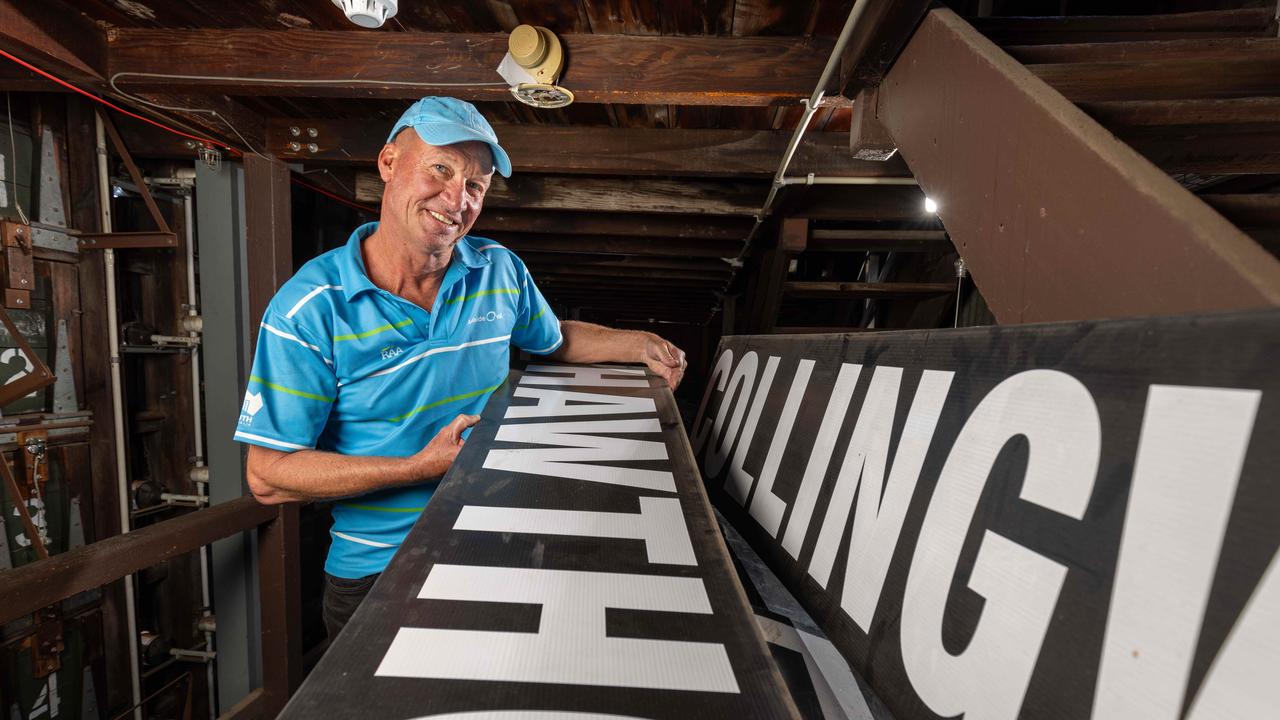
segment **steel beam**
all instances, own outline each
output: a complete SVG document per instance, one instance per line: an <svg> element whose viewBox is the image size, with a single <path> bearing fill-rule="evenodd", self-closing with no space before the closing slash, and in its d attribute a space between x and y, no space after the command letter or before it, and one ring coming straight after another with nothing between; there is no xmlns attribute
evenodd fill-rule
<svg viewBox="0 0 1280 720"><path fill-rule="evenodd" d="M196 192L197 221L200 262L205 387L210 503L215 506L247 494L242 447L232 439L250 366L250 333L257 323L249 321L244 172L238 164L222 163L216 171L198 162ZM220 708L231 708L262 684L260 625L257 608L259 592L256 568L256 537L242 535L218 541L212 547L212 569L218 620L217 644L218 695Z"/></svg>
<svg viewBox="0 0 1280 720"><path fill-rule="evenodd" d="M880 114L925 192L938 202L940 216L1000 323L1082 319L1251 308L1280 305L1280 262L1132 149L1120 141L950 10L936 8L927 16L880 87Z"/></svg>

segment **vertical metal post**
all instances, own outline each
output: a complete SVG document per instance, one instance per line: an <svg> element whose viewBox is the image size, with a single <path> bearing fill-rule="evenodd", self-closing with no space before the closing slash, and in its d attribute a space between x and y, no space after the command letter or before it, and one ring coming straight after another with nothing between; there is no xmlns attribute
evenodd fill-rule
<svg viewBox="0 0 1280 720"><path fill-rule="evenodd" d="M200 244L201 298L205 387L210 505L214 505L241 497L246 493L243 448L232 439L250 364L250 328L257 324L248 317L247 252L246 246L244 174L239 164L224 162L215 169L198 162L196 189L196 221ZM218 698L220 708L231 708L262 683L258 577L256 570L256 532L219 540L212 548L214 597L218 626Z"/></svg>
<svg viewBox="0 0 1280 720"><path fill-rule="evenodd" d="M301 681L301 649L299 535L299 504L292 503L280 506L277 518L263 527L259 536L259 573L263 671L263 709L265 717L273 717L281 711ZM252 155L244 158L246 210L248 316L253 329L277 290L292 275L291 182L288 168L280 161ZM251 345L257 336L251 332Z"/></svg>

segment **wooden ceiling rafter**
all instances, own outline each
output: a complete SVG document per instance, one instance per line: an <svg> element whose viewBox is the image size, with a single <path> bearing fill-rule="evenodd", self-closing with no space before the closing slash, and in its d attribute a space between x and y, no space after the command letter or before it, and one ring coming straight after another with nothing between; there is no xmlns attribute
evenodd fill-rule
<svg viewBox="0 0 1280 720"><path fill-rule="evenodd" d="M495 132L511 158L516 172L713 176L772 176L790 138L790 132L717 129L581 127L494 123ZM267 150L283 159L306 162L372 165L386 138L372 131L367 120L318 120L303 118L271 118L267 123ZM809 132L797 150L793 164L797 172L839 177L909 177L909 171L901 160L882 162L858 161L847 158L848 134L837 132Z"/></svg>
<svg viewBox="0 0 1280 720"><path fill-rule="evenodd" d="M375 35L338 31L119 29L111 34L108 67L121 89L131 91L172 91L253 95L369 98L416 98L435 87L468 101L508 100L511 95L494 72L506 51L506 33L382 33ZM807 96L830 51L833 42L823 38L770 37L652 36L565 34L560 39L573 60L560 82L575 93L576 103L620 103L662 105L770 105L796 103ZM825 104L847 107L848 100L834 95ZM316 47L328 48L323 55L313 52ZM716 72L720 68L734 68L732 73Z"/></svg>

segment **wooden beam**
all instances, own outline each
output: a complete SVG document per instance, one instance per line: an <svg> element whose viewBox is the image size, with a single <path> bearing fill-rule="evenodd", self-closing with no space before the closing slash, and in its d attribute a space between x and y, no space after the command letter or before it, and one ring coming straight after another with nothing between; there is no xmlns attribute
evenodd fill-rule
<svg viewBox="0 0 1280 720"><path fill-rule="evenodd" d="M38 2L6 0L0 0L0 48L5 50L43 69L72 82L101 81L107 62L107 43L105 33L89 18L59 0L42 0Z"/></svg>
<svg viewBox="0 0 1280 720"><path fill-rule="evenodd" d="M925 191L939 202L939 214L996 317L1002 323L1087 319L1262 307L1280 303L1280 263L1216 213L946 8L930 12L881 87L881 115Z"/></svg>
<svg viewBox="0 0 1280 720"><path fill-rule="evenodd" d="M849 146L851 157L856 161L887 162L897 154L897 147L891 136L878 118L878 93L875 87L861 89L857 95L852 112Z"/></svg>
<svg viewBox="0 0 1280 720"><path fill-rule="evenodd" d="M1191 38L1200 39L1238 36L1275 37L1274 20L1272 8L1258 7L1245 9L1133 16L986 17L973 19L973 23L979 32L998 44L1026 44L1104 42Z"/></svg>
<svg viewBox="0 0 1280 720"><path fill-rule="evenodd" d="M716 258L736 257L742 249L743 240L693 239L612 236L570 235L565 236L533 234L484 233L485 237L490 237L523 256L527 253L560 253L565 254L598 253L625 256L642 256Z"/></svg>
<svg viewBox="0 0 1280 720"><path fill-rule="evenodd" d="M129 533L75 548L49 558L5 571L0 577L0 625L78 593L95 588L215 541L253 528L276 517L277 508L260 505L254 498L246 496L235 500L154 524Z"/></svg>
<svg viewBox="0 0 1280 720"><path fill-rule="evenodd" d="M1280 228L1280 194L1272 193L1270 194L1203 194L1200 198L1236 225L1243 228Z"/></svg>
<svg viewBox="0 0 1280 720"><path fill-rule="evenodd" d="M1080 103L1080 107L1093 118L1114 131L1153 127L1199 125L1233 126L1238 125L1274 125L1280 122L1280 97L1249 97L1222 99L1186 99L1131 101L1105 101Z"/></svg>
<svg viewBox="0 0 1280 720"><path fill-rule="evenodd" d="M1160 61L1213 60L1229 60L1249 58L1265 59L1274 55L1280 47L1280 38L1239 37L1235 38L1222 38L1100 43L1073 43L1045 45L1008 46L1003 49L1024 65L1078 63L1117 62L1131 63Z"/></svg>
<svg viewBox="0 0 1280 720"><path fill-rule="evenodd" d="M473 228L474 232L482 234L487 232L536 233L560 235L585 235L742 241L751 230L754 221L749 218L686 215L656 215L612 213L606 208L592 208L592 212L553 212L487 206Z"/></svg>
<svg viewBox="0 0 1280 720"><path fill-rule="evenodd" d="M945 230L875 230L853 229L816 229L812 231L807 250L815 252L862 252L879 251L912 252L946 251L953 249Z"/></svg>
<svg viewBox="0 0 1280 720"><path fill-rule="evenodd" d="M810 187L796 185L787 188L776 212L781 215L825 220L874 221L931 221L934 217L924 211L924 194L918 187L895 185L860 186L818 185Z"/></svg>
<svg viewBox="0 0 1280 720"><path fill-rule="evenodd" d="M173 92L138 93L143 99L170 108L191 108L187 110L158 110L161 116L175 117L195 130L195 134L206 135L215 140L220 140L243 151L247 156L255 151L266 152L266 122L263 116L235 100L226 96ZM188 147L184 138L171 135L181 141L184 147ZM168 135L153 128L154 135ZM139 110L147 112L148 108L141 106ZM126 100L126 104L137 105Z"/></svg>
<svg viewBox="0 0 1280 720"><path fill-rule="evenodd" d="M1134 62L1070 63L1026 66L1028 70L1074 102L1117 100L1150 100L1192 98L1230 98L1268 95L1275 92L1280 74L1280 52L1269 50L1254 57L1225 60L1174 60Z"/></svg>
<svg viewBox="0 0 1280 720"><path fill-rule="evenodd" d="M628 128L509 124L496 123L493 127L517 172L713 176L772 176L792 134L788 131L758 130ZM373 164L385 140L385 129L366 120L312 120L291 118L268 121L266 150L281 158L306 162ZM859 177L908 176L909 172L902 162L888 164L850 160L840 152L849 141L846 133L807 133L792 163L797 170L826 176Z"/></svg>
<svg viewBox="0 0 1280 720"><path fill-rule="evenodd" d="M582 253L571 255L560 253L527 252L520 254L521 259L530 266L558 266L571 265L578 268L592 267L685 270L690 270L727 275L733 268L721 258L703 257L637 257L603 254L596 254L588 249Z"/></svg>
<svg viewBox="0 0 1280 720"><path fill-rule="evenodd" d="M196 80L125 75L117 79L122 89L243 95L379 98L418 98L434 84L448 84L450 94L467 100L509 101L511 96L495 70L507 50L507 34L425 33L364 33L345 31L284 31L212 29L174 30L119 28L111 34L110 73L181 74L255 79L251 81ZM599 103L764 106L797 101L808 96L830 52L832 40L818 37L696 37L569 34L559 36L569 61L559 84L573 91L577 103ZM847 99L831 98L829 105L848 105Z"/></svg>
<svg viewBox="0 0 1280 720"><path fill-rule="evenodd" d="M540 175L517 175L510 178L495 176L484 199L485 206L492 208L589 211L607 210L612 213L661 213L754 216L768 187L765 181L672 180L653 178L613 178ZM355 190L357 201L378 205L384 188L380 179L371 173L357 173Z"/></svg>
<svg viewBox="0 0 1280 720"><path fill-rule="evenodd" d="M678 280L701 281L709 285L724 284L728 279L728 272L723 271L662 269L635 267L616 267L588 265L584 266L574 263L555 263L544 265L530 265L530 269L536 279L551 275L560 277L569 276L590 277L606 287L611 279L636 279L667 282Z"/></svg>
<svg viewBox="0 0 1280 720"><path fill-rule="evenodd" d="M766 182L691 180L679 181L651 178L630 179L620 178L583 178L560 176L517 176L507 179L495 178L485 198L485 206L495 208L593 211L604 210L620 213L666 213L753 216L758 210L768 189Z"/></svg>
<svg viewBox="0 0 1280 720"><path fill-rule="evenodd" d="M859 298L890 298L925 297L948 294L955 291L955 287L952 283L896 282L825 282L794 281L784 283L783 292L787 297L804 298L850 299Z"/></svg>
<svg viewBox="0 0 1280 720"><path fill-rule="evenodd" d="M1280 174L1280 117L1276 122L1266 125L1249 126L1213 125L1160 128L1153 132L1136 131L1132 129L1116 128L1116 135L1167 173L1192 173L1202 175Z"/></svg>
<svg viewBox="0 0 1280 720"><path fill-rule="evenodd" d="M841 58L839 86L846 95L852 96L863 88L877 86L908 40L929 6L931 0L895 0L891 2L871 2L866 4Z"/></svg>

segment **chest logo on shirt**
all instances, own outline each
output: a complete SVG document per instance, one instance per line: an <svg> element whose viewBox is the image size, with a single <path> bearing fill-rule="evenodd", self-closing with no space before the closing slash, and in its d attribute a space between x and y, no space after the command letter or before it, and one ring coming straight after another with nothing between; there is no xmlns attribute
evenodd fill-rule
<svg viewBox="0 0 1280 720"><path fill-rule="evenodd" d="M486 313L474 316L468 320L468 325L483 322L492 322L503 319L505 317L501 312L490 311Z"/></svg>
<svg viewBox="0 0 1280 720"><path fill-rule="evenodd" d="M396 346L386 346L380 349L381 359L388 359L396 357L404 352L403 348Z"/></svg>

